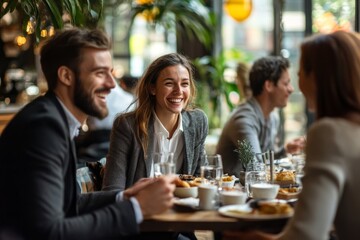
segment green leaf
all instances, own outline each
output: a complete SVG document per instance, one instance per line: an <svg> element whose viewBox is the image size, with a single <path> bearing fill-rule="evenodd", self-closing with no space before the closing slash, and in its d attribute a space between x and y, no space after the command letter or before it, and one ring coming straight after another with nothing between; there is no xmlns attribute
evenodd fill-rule
<svg viewBox="0 0 360 240"><path fill-rule="evenodd" d="M54 23L54 28L59 29L63 28L62 11L63 10L58 8L60 7L52 0L44 0L44 3L49 12L53 25ZM39 26L39 23L38 24Z"/></svg>
<svg viewBox="0 0 360 240"><path fill-rule="evenodd" d="M239 140L237 141L238 145L238 148L234 150L234 151L238 153L238 158L243 167L243 168L246 172L246 168L248 164L254 160L255 154L253 147L248 139L242 139L244 140Z"/></svg>
<svg viewBox="0 0 360 240"><path fill-rule="evenodd" d="M132 26L135 16L146 11L151 12L155 8L158 10L156 15L149 24L154 26L159 25L163 26L166 29L173 29L177 24L178 21L180 28L189 38L196 37L203 43L205 47L210 48L212 44L211 30L214 22L212 16L201 0L155 0L154 3L138 5L139 4L132 3L131 20L130 27Z"/></svg>
<svg viewBox="0 0 360 240"><path fill-rule="evenodd" d="M41 41L40 40L41 36L40 37L41 29L41 18L40 14L37 14L36 19L37 25L36 23L35 29L35 33L36 41L37 43Z"/></svg>
<svg viewBox="0 0 360 240"><path fill-rule="evenodd" d="M22 27L22 31L25 35L26 34L27 26L28 21L30 20L30 16L28 15L24 15L23 20Z"/></svg>
<svg viewBox="0 0 360 240"><path fill-rule="evenodd" d="M71 19L75 19L77 14L76 7L76 1L72 0L64 0L64 7L66 11L67 12L68 12L71 18Z"/></svg>
<svg viewBox="0 0 360 240"><path fill-rule="evenodd" d="M32 16L34 16L37 11L38 13L38 11L37 7L36 2L34 2L30 0L24 0L20 2L21 7L25 14L26 14L31 17Z"/></svg>

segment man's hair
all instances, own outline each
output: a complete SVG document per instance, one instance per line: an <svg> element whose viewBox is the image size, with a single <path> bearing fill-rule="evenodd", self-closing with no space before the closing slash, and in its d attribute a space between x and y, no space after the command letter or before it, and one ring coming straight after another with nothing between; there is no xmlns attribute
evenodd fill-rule
<svg viewBox="0 0 360 240"><path fill-rule="evenodd" d="M265 82L268 80L274 83L276 87L279 79L280 79L281 75L285 70L289 68L290 65L288 60L284 58L277 56L268 56L259 59L255 61L250 71L249 77L250 85L253 95L256 96L260 95L262 93Z"/></svg>
<svg viewBox="0 0 360 240"><path fill-rule="evenodd" d="M93 48L103 50L108 50L112 47L109 39L103 31L97 29L93 30L74 28L58 31L57 33L45 42L41 49L40 56L41 66L47 82L49 90L53 90L56 88L58 77L58 71L59 67L64 66L68 67L76 74L78 73L78 69L82 59L82 50L85 48Z"/></svg>
<svg viewBox="0 0 360 240"><path fill-rule="evenodd" d="M119 80L123 82L124 82L125 86L126 86L127 90L132 91L134 90L138 82L139 77L135 77L130 75L125 75Z"/></svg>

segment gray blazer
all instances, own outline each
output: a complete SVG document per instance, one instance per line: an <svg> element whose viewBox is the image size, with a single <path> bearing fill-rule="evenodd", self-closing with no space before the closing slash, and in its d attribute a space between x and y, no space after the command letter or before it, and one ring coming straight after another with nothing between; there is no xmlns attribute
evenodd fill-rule
<svg viewBox="0 0 360 240"><path fill-rule="evenodd" d="M242 141L245 139L249 140L255 153L259 153L274 149L276 157L282 156L285 152L284 147L278 149L275 143L276 138L279 127L279 120L274 112L271 113L268 120L265 119L259 104L255 98L251 98L246 102L237 107L233 112L223 129L217 145L216 152L222 156L223 162L224 173L228 173L230 175L240 176L240 172L243 168L238 157L238 153L234 151L238 146L238 140Z"/></svg>
<svg viewBox="0 0 360 240"><path fill-rule="evenodd" d="M150 157L154 150L154 119L150 120L148 132L149 140L146 155L141 146L140 141L135 134L135 123L134 113L119 115L114 122L111 135L109 152L107 156L105 171L103 182L103 190L123 190L131 186L140 179L150 176L151 165L151 161ZM185 149L183 165L179 173L196 175L200 175L200 166L204 164L205 160L205 142L208 132L208 119L203 111L196 109L197 110L185 111L182 112L182 121L184 132L184 143Z"/></svg>

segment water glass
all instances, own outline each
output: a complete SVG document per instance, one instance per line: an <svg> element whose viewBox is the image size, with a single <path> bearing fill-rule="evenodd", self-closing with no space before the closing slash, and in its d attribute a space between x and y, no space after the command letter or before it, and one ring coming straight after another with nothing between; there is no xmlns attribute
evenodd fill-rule
<svg viewBox="0 0 360 240"><path fill-rule="evenodd" d="M267 183L266 168L264 163L257 163L253 165L253 168L248 170L245 175L245 188L247 193L249 197L253 197L252 192L251 186L254 184L259 183Z"/></svg>
<svg viewBox="0 0 360 240"><path fill-rule="evenodd" d="M292 159L291 159L294 166L295 173L296 179L296 184L297 182L300 186L301 184L301 180L304 175L305 157L305 155L303 154L300 154L296 155L292 155Z"/></svg>
<svg viewBox="0 0 360 240"><path fill-rule="evenodd" d="M176 174L176 163L174 157L174 153L170 152L166 152L156 153L158 152L152 154L154 173L154 177L158 177L162 175L165 175Z"/></svg>
<svg viewBox="0 0 360 240"><path fill-rule="evenodd" d="M207 184L216 185L219 189L221 186L222 182L223 168L221 156L218 154L214 155L206 155L207 161L206 165L202 166L201 167L201 176L202 182L203 184Z"/></svg>

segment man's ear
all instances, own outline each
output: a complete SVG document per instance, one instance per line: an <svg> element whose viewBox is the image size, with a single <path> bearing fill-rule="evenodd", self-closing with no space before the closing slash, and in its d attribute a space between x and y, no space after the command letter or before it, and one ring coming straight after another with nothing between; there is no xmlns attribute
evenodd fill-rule
<svg viewBox="0 0 360 240"><path fill-rule="evenodd" d="M269 80L266 80L264 84L264 90L268 92L272 92L274 88L275 87L273 82Z"/></svg>
<svg viewBox="0 0 360 240"><path fill-rule="evenodd" d="M67 86L69 86L71 85L74 78L74 74L72 70L69 68L65 66L60 66L58 70L58 78L60 82Z"/></svg>

